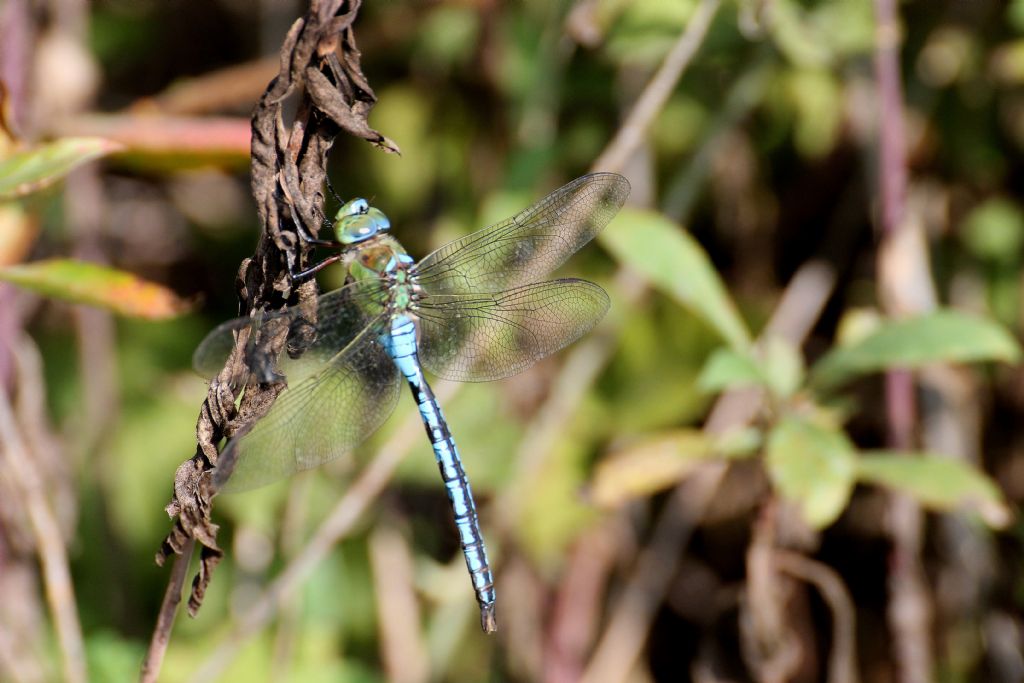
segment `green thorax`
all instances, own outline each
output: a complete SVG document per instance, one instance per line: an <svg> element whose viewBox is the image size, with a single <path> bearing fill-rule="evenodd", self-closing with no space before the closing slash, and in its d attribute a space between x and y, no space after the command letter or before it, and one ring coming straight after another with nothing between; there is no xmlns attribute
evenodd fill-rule
<svg viewBox="0 0 1024 683"><path fill-rule="evenodd" d="M413 285L408 272L408 265L411 261L407 253L397 240L389 235L380 235L375 239L356 247L356 252L349 262L349 274L355 280L364 280L381 278L389 282L390 289L388 298L392 307L397 310L404 311L411 305L413 293Z"/></svg>

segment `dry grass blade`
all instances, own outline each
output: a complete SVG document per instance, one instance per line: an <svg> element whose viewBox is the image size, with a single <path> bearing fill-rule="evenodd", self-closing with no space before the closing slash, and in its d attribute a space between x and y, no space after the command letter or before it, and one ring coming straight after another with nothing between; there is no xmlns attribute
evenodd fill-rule
<svg viewBox="0 0 1024 683"><path fill-rule="evenodd" d="M83 683L87 680L83 642L63 534L59 524L47 500L44 486L33 463L33 457L27 447L15 420L14 413L5 393L0 390L0 442L4 468L12 479L22 498L21 505L27 512L43 572L43 578L47 600L56 629L61 653L65 680L71 683Z"/></svg>

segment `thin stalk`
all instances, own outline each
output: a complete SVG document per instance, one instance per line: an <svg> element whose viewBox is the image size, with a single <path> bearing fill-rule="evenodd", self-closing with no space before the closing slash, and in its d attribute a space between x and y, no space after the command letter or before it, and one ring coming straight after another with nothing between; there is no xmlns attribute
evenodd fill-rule
<svg viewBox="0 0 1024 683"><path fill-rule="evenodd" d="M0 391L0 450L3 458L3 466L21 495L22 503L28 515L40 561L47 600L58 637L65 680L69 683L84 683L87 679L84 648L64 539L60 526L47 500L45 488L29 451L15 421L14 414L5 392Z"/></svg>
<svg viewBox="0 0 1024 683"><path fill-rule="evenodd" d="M889 579L890 595L888 617L893 636L894 658L898 664L900 680L904 683L926 683L932 680L932 656L930 640L930 607L920 559L923 534L922 514L917 504L905 497L893 495L889 508L889 525L893 540L893 554ZM875 74L877 82L880 114L879 127L879 167L880 227L886 241L891 241L905 224L908 177L904 117L904 102L899 62L900 32L896 0L875 0L876 24ZM904 370L893 370L886 373L885 400L887 415L887 439L891 447L905 450L913 448L918 413L913 374ZM898 306L892 301L886 302L889 315L901 313ZM879 268L880 278L886 278L887 269ZM888 283L882 281L879 289L886 292Z"/></svg>
<svg viewBox="0 0 1024 683"><path fill-rule="evenodd" d="M180 555L175 556L171 573L147 653L143 662L140 674L140 683L155 683L159 675L169 642L178 607L182 598L182 591L189 564L195 547L195 540L189 538Z"/></svg>

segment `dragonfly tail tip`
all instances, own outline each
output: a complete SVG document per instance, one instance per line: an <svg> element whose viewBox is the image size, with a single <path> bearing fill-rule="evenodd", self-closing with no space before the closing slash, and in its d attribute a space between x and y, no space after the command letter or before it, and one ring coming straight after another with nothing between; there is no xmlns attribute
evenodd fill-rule
<svg viewBox="0 0 1024 683"><path fill-rule="evenodd" d="M497 628L493 605L489 605L485 606L481 606L481 625L483 632L488 634L496 632Z"/></svg>

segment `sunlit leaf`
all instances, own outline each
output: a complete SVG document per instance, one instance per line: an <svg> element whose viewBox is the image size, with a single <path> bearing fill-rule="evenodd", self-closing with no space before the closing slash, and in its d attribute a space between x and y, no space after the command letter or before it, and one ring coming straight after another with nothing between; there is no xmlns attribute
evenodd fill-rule
<svg viewBox="0 0 1024 683"><path fill-rule="evenodd" d="M90 137L78 138L70 137L15 152L0 160L0 201L26 195L46 187L58 181L77 166L120 149L117 143L106 139Z"/></svg>
<svg viewBox="0 0 1024 683"><path fill-rule="evenodd" d="M791 344L777 337L770 337L761 347L750 352L735 351L731 349L718 349L712 354L701 373L698 383L704 391L716 392L739 387L764 386L779 398L788 398L799 388L804 376L803 362L797 349Z"/></svg>
<svg viewBox="0 0 1024 683"><path fill-rule="evenodd" d="M619 2L615 0L604 0L598 4L597 15L608 22L609 32L605 48L610 57L617 62L652 66L660 63L692 16L697 3L690 1L668 2L661 0L634 0L630 2Z"/></svg>
<svg viewBox="0 0 1024 683"><path fill-rule="evenodd" d="M1016 362L1020 357L1020 347L1013 337L1002 327L990 320L951 310L942 310L926 315L909 319L886 322L873 333L849 346L835 348L821 359L812 369L812 382L820 387L831 387L857 375L876 372L889 368L914 368L934 362L964 362L995 361Z"/></svg>
<svg viewBox="0 0 1024 683"><path fill-rule="evenodd" d="M736 428L719 435L710 435L695 429L674 429L651 435L604 458L596 467L588 491L589 500L600 507L616 507L630 500L649 496L675 485L707 460L720 458L731 459L746 458L756 453L761 441L761 431L751 428Z"/></svg>
<svg viewBox="0 0 1024 683"><path fill-rule="evenodd" d="M829 36L825 35L811 22L807 20L807 14L800 5L792 0L781 0L773 6L773 19L767 25L771 30L775 44L788 60L797 65L807 67L827 67L835 57L830 48Z"/></svg>
<svg viewBox="0 0 1024 683"><path fill-rule="evenodd" d="M878 309L870 307L851 307L844 311L837 326L835 336L835 343L839 346L852 346L876 332L885 322L885 317Z"/></svg>
<svg viewBox="0 0 1024 683"><path fill-rule="evenodd" d="M733 427L715 436L713 448L717 454L729 459L740 459L755 455L762 446L764 435L759 428L746 426L748 427Z"/></svg>
<svg viewBox="0 0 1024 683"><path fill-rule="evenodd" d="M786 398L795 393L802 383L804 376L804 368L803 359L798 349L788 341L779 337L771 336L764 342L761 354L763 358L761 371L773 393L782 398Z"/></svg>
<svg viewBox="0 0 1024 683"><path fill-rule="evenodd" d="M972 210L963 221L961 231L962 237L970 250L979 258L1002 263L1011 264L1021 259L1021 247L1024 242L1024 213L1018 205L1008 199L998 197L987 200Z"/></svg>
<svg viewBox="0 0 1024 683"><path fill-rule="evenodd" d="M446 67L463 63L472 58L478 39L481 18L470 6L439 5L426 16L416 35L416 59L430 65Z"/></svg>
<svg viewBox="0 0 1024 683"><path fill-rule="evenodd" d="M856 0L850 1L811 3L802 3L791 0L784 0L773 3L771 20L765 24L778 50L795 66L820 68L834 63L841 57L868 53L874 45L874 18L871 4Z"/></svg>
<svg viewBox="0 0 1024 683"><path fill-rule="evenodd" d="M837 429L821 425L802 417L787 416L777 424L769 436L766 454L767 469L775 486L781 495L795 503L809 525L815 528L824 528L833 522L846 506L854 484L856 468L854 447L843 433Z"/></svg>
<svg viewBox="0 0 1024 683"><path fill-rule="evenodd" d="M608 456L597 465L589 490L589 499L600 507L615 507L629 500L645 497L672 486L699 465L701 461L712 455L711 441L700 431L691 429L679 429L658 434Z"/></svg>
<svg viewBox="0 0 1024 683"><path fill-rule="evenodd" d="M934 454L887 451L868 451L857 460L857 476L860 481L895 489L911 496L924 506L941 511L967 506L976 508L988 524L994 527L1004 527L1008 522L1011 515L996 484L981 471L964 461Z"/></svg>
<svg viewBox="0 0 1024 683"><path fill-rule="evenodd" d="M750 344L750 335L727 291L704 250L689 234L660 213L625 207L608 228L601 233L599 239L618 259L640 273L655 286L671 296L706 321L735 349L744 349Z"/></svg>
<svg viewBox="0 0 1024 683"><path fill-rule="evenodd" d="M749 353L735 351L730 348L720 348L710 356L702 371L698 380L698 384L702 390L709 392L718 392L729 389L750 386L763 386L767 384L767 379L758 363Z"/></svg>
<svg viewBox="0 0 1024 683"><path fill-rule="evenodd" d="M0 279L57 299L104 308L125 316L152 319L163 319L178 316L191 308L191 304L181 299L168 289L154 283L148 282L126 272L92 263L61 259L54 259L0 268Z"/></svg>
<svg viewBox="0 0 1024 683"><path fill-rule="evenodd" d="M782 78L784 88L794 112L794 143L799 152L809 157L819 157L829 152L834 146L843 121L843 89L832 73L823 69L806 69L785 73Z"/></svg>
<svg viewBox="0 0 1024 683"><path fill-rule="evenodd" d="M994 80L1010 85L1018 85L1024 82L1024 40L1018 39L1008 41L998 46L993 49L990 64L991 74ZM1024 3L1016 2L1012 5L1019 9L1014 13L1024 18Z"/></svg>

